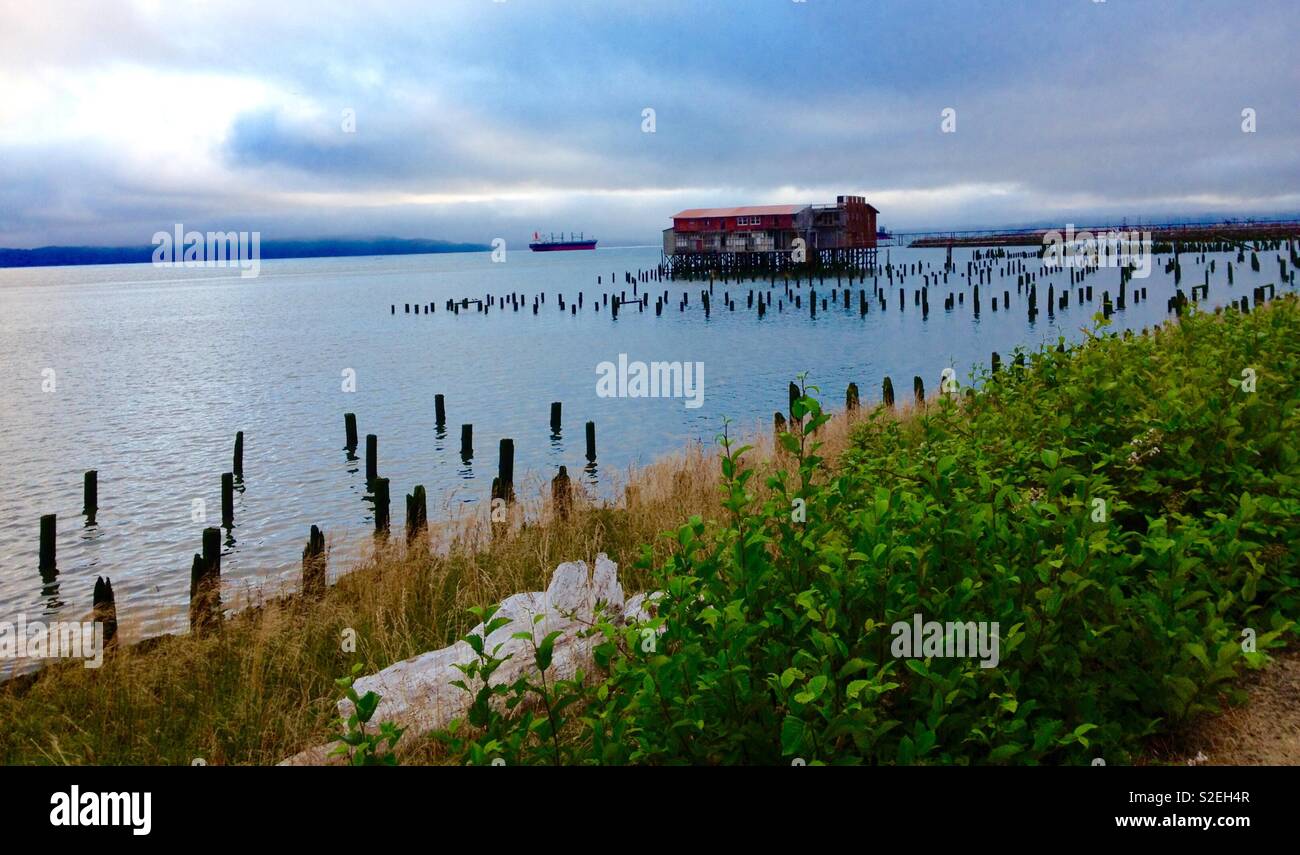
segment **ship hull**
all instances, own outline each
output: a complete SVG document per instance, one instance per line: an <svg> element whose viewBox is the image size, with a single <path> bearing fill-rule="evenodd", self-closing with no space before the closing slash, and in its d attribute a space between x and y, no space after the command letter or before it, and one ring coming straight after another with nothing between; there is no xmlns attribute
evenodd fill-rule
<svg viewBox="0 0 1300 855"><path fill-rule="evenodd" d="M594 250L596 246L597 241L593 240L589 241L535 242L529 244L530 251L539 252Z"/></svg>

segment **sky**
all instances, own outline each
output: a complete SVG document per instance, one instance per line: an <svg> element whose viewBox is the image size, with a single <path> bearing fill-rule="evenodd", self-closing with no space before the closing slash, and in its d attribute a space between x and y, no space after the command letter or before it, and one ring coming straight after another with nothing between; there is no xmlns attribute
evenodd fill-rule
<svg viewBox="0 0 1300 855"><path fill-rule="evenodd" d="M412 2L105 0L0 0L0 246L148 245L156 231L184 228L260 231L263 239L377 235L481 242L526 240L535 231L582 231L609 244L655 244L676 210L717 205L829 202L842 193L865 195L893 231L1216 216L1268 216L1300 213L1300 62L1295 59L1300 7L1296 0L952 0L423 0Z"/></svg>

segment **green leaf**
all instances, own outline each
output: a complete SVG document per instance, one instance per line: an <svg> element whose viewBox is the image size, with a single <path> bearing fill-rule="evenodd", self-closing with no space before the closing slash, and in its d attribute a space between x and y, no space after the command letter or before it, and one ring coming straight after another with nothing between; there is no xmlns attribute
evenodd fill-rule
<svg viewBox="0 0 1300 855"><path fill-rule="evenodd" d="M544 672L551 666L552 659L555 640L562 634L559 630L550 632L537 647L535 655L535 660L538 670Z"/></svg>
<svg viewBox="0 0 1300 855"><path fill-rule="evenodd" d="M823 692L827 684L827 678L823 675L816 675L808 683L804 691L796 694L795 700L802 704L807 704L819 698Z"/></svg>
<svg viewBox="0 0 1300 855"><path fill-rule="evenodd" d="M373 715L378 705L380 699L378 695L371 690L358 699L356 703L357 716L362 723L368 722Z"/></svg>
<svg viewBox="0 0 1300 855"><path fill-rule="evenodd" d="M1212 667L1206 651L1203 645L1199 643L1189 643L1184 644L1184 650L1192 656L1208 670Z"/></svg>
<svg viewBox="0 0 1300 855"><path fill-rule="evenodd" d="M994 763L1004 763L1023 751L1023 747L1015 744L1002 744L989 753L989 762Z"/></svg>
<svg viewBox="0 0 1300 855"><path fill-rule="evenodd" d="M805 723L794 715L787 715L782 723L781 732L781 739L782 753L787 756L799 753L803 748L806 730Z"/></svg>

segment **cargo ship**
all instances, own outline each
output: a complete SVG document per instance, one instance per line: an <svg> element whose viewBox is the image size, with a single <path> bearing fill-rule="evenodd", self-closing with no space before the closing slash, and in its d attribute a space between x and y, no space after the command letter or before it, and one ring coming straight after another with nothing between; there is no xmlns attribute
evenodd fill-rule
<svg viewBox="0 0 1300 855"><path fill-rule="evenodd" d="M583 250L594 250L597 244L597 239L587 239L580 233L575 237L571 232L566 239L562 233L558 237L552 233L546 239L542 238L538 232L534 232L533 241L529 243L529 248L535 252Z"/></svg>

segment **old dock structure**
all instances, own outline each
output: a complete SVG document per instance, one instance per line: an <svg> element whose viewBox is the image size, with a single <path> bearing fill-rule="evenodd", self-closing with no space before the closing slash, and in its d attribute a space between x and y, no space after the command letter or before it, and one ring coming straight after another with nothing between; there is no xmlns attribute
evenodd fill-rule
<svg viewBox="0 0 1300 855"><path fill-rule="evenodd" d="M834 204L774 205L687 209L672 216L673 225L663 231L663 255L673 278L681 278L710 275L767 276L798 268L867 271L876 265L877 209L860 196L840 195Z"/></svg>

